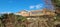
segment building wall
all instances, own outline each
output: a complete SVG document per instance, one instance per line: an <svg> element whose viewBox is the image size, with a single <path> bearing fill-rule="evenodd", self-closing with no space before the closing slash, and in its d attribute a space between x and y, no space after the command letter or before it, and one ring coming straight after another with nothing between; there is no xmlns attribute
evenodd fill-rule
<svg viewBox="0 0 60 27"><path fill-rule="evenodd" d="M29 16L29 12L25 11L21 11L20 13L17 13L23 16Z"/></svg>
<svg viewBox="0 0 60 27"><path fill-rule="evenodd" d="M18 14L21 14L23 16L37 16L48 15L55 15L55 13L46 9L42 9L44 10L34 10L29 12L25 11L22 11Z"/></svg>
<svg viewBox="0 0 60 27"><path fill-rule="evenodd" d="M38 16L43 15L43 12L39 10L35 11L37 10L33 11L31 11L30 14L30 16Z"/></svg>

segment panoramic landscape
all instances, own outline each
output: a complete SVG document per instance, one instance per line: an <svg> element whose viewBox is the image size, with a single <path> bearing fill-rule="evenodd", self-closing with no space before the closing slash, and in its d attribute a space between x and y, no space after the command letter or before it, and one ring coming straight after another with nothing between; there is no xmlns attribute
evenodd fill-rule
<svg viewBox="0 0 60 27"><path fill-rule="evenodd" d="M0 27L60 27L60 0L0 0Z"/></svg>

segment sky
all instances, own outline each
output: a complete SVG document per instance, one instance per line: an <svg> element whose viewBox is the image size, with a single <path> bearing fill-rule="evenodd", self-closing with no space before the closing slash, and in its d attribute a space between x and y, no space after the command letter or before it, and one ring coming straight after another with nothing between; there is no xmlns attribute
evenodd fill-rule
<svg viewBox="0 0 60 27"><path fill-rule="evenodd" d="M22 10L29 10L27 11L34 10L39 10L43 9L45 4L44 1L45 0L0 0L0 13L5 12L14 12L12 13L18 12Z"/></svg>

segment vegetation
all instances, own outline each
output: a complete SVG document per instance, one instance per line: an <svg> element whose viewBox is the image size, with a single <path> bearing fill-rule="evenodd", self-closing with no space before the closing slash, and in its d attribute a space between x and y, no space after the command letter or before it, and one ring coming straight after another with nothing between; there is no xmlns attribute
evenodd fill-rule
<svg viewBox="0 0 60 27"><path fill-rule="evenodd" d="M57 15L55 20L58 21L60 21L60 15Z"/></svg>
<svg viewBox="0 0 60 27"><path fill-rule="evenodd" d="M55 9L55 13L57 14L56 19L56 20L60 21L60 0L51 0L53 5L54 5Z"/></svg>
<svg viewBox="0 0 60 27"><path fill-rule="evenodd" d="M26 17L20 16L22 15L17 15L17 19L18 21L22 21L22 22L26 20Z"/></svg>
<svg viewBox="0 0 60 27"><path fill-rule="evenodd" d="M51 0L53 4L57 7L60 7L60 0Z"/></svg>
<svg viewBox="0 0 60 27"><path fill-rule="evenodd" d="M21 23L26 20L26 18L20 15L16 15L12 13L8 14L3 14L0 16L0 20L1 20L4 26L5 26L5 24L9 22L9 21L15 24L18 22ZM6 21L7 21L7 22L6 23Z"/></svg>

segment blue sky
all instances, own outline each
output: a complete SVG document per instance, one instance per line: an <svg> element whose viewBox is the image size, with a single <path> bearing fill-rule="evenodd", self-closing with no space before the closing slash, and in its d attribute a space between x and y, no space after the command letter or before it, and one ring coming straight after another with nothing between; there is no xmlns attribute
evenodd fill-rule
<svg viewBox="0 0 60 27"><path fill-rule="evenodd" d="M22 10L29 10L27 11L34 10L38 10L44 8L44 4L46 4L42 1L44 0L0 0L0 12L14 12L12 13L18 12Z"/></svg>

